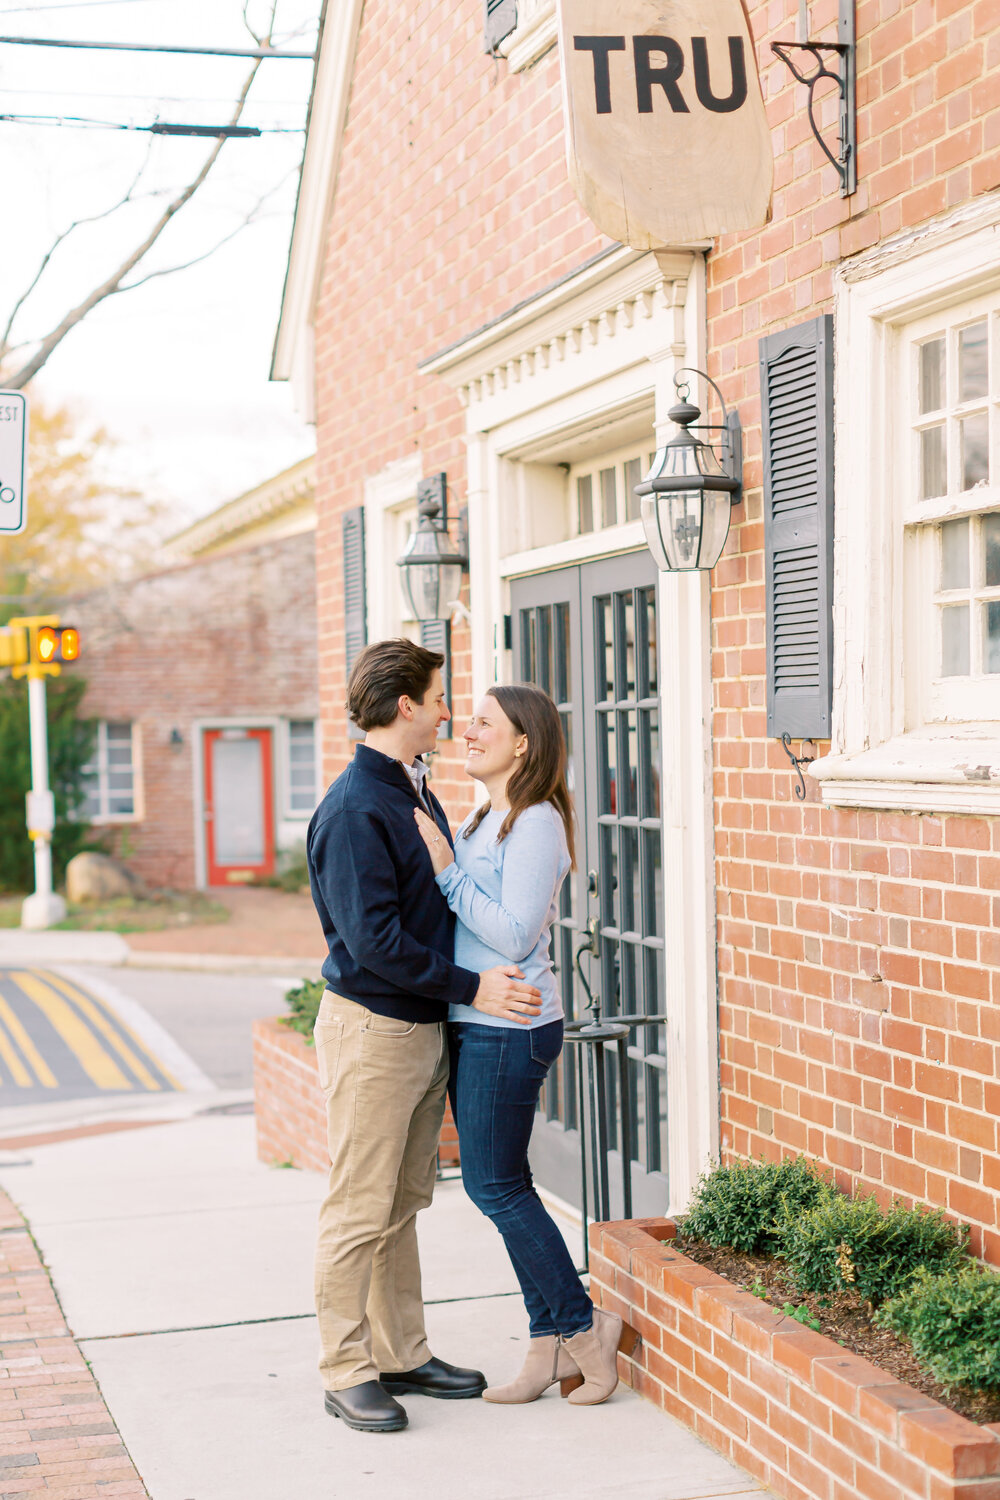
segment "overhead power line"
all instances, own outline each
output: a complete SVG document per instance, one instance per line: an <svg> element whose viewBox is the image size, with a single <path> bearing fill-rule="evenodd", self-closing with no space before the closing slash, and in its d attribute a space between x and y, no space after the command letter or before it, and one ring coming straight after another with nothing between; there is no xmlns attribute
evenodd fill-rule
<svg viewBox="0 0 1000 1500"><path fill-rule="evenodd" d="M29 124L122 131L145 132L168 136L203 137L233 139L255 138L268 134L282 134L303 133L305 127L262 127L228 124L219 125L179 123L156 121L150 124L140 124L104 121L85 117L0 113L0 123Z"/></svg>
<svg viewBox="0 0 1000 1500"><path fill-rule="evenodd" d="M259 59L277 58L315 61L315 52L297 52L278 50L270 47L258 48L212 48L177 45L166 45L142 43L131 43L9 36L0 36L0 44L95 50L114 50Z"/></svg>

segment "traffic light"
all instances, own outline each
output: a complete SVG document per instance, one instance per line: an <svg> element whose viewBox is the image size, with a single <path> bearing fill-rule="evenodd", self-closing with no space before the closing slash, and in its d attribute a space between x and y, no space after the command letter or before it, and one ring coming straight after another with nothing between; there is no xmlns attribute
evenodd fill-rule
<svg viewBox="0 0 1000 1500"><path fill-rule="evenodd" d="M80 652L79 631L74 627L65 626L60 628L47 625L37 629L33 643L34 648L33 657L41 665L60 662L72 662L78 659Z"/></svg>
<svg viewBox="0 0 1000 1500"><path fill-rule="evenodd" d="M62 663L71 663L79 659L81 646L79 630L74 626L61 626L58 615L31 617L18 617L10 620L5 630L0 630L0 666L9 666L13 677L31 679L60 674Z"/></svg>

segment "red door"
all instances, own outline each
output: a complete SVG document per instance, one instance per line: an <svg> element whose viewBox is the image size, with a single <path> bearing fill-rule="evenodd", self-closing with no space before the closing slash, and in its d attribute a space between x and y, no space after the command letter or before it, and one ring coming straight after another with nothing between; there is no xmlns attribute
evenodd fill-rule
<svg viewBox="0 0 1000 1500"><path fill-rule="evenodd" d="M269 729L226 729L207 731L204 736L204 808L208 882L210 886L244 883L273 873L275 864L272 733Z"/></svg>

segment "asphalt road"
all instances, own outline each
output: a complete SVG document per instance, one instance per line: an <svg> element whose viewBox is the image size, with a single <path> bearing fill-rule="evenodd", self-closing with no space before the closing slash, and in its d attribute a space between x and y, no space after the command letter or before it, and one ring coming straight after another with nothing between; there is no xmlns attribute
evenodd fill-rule
<svg viewBox="0 0 1000 1500"><path fill-rule="evenodd" d="M175 1094L193 1086L233 1090L250 1089L252 1082L251 1023L256 1018L283 1012L282 992L296 981L195 972L104 969L60 965L52 968L10 968L0 970L0 1108L77 1099Z"/></svg>

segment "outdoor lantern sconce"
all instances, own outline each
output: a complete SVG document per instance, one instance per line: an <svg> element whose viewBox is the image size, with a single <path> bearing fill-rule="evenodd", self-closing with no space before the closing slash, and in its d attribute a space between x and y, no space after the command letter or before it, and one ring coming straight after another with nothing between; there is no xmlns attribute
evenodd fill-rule
<svg viewBox="0 0 1000 1500"><path fill-rule="evenodd" d="M468 568L467 546L461 533L458 545L447 533L447 493L446 474L440 473L419 482L417 489L419 522L398 562L404 599L412 618L420 622L450 620L453 608L459 599L463 574Z"/></svg>
<svg viewBox="0 0 1000 1500"><path fill-rule="evenodd" d="M718 562L728 534L732 506L742 499L742 434L738 413L728 411L718 387L705 373L691 369L676 372L673 380L680 399L667 414L680 430L677 436L656 452L650 471L634 492L641 498L640 514L647 543L660 571L710 570ZM698 375L714 388L723 406L723 424L699 424L701 410L688 400L689 384L680 378L685 374ZM718 431L721 435L721 456L695 435L695 431Z"/></svg>

